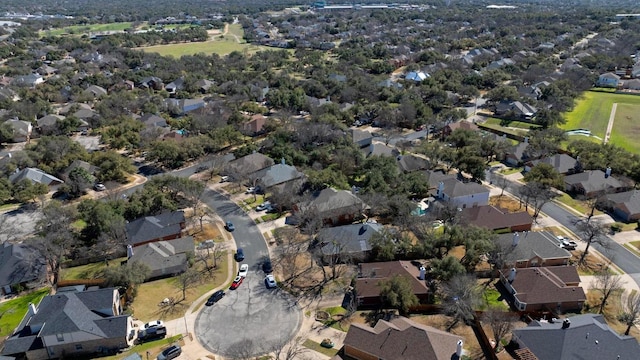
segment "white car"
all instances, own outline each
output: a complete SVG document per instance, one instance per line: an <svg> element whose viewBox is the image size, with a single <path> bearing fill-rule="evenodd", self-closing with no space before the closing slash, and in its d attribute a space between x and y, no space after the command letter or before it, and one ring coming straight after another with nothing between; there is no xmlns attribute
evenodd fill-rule
<svg viewBox="0 0 640 360"><path fill-rule="evenodd" d="M267 210L272 208L271 203L268 201L265 202L261 204L256 207L256 211L262 211Z"/></svg>
<svg viewBox="0 0 640 360"><path fill-rule="evenodd" d="M146 329L154 327L159 327L164 325L162 320L156 320L154 321L149 322L145 324L144 325L144 329Z"/></svg>
<svg viewBox="0 0 640 360"><path fill-rule="evenodd" d="M271 274L270 274L265 277L265 283L266 287L270 289L273 288L277 287L277 284L275 279L273 275Z"/></svg>
<svg viewBox="0 0 640 360"><path fill-rule="evenodd" d="M248 187L246 191L246 194L254 194L256 192L256 188L254 187Z"/></svg>
<svg viewBox="0 0 640 360"><path fill-rule="evenodd" d="M248 264L242 264L238 272L238 276L243 277L243 278L246 277L248 272L249 268Z"/></svg>
<svg viewBox="0 0 640 360"><path fill-rule="evenodd" d="M102 191L106 190L106 189L105 185L101 183L98 183L94 185L94 189L97 191Z"/></svg>

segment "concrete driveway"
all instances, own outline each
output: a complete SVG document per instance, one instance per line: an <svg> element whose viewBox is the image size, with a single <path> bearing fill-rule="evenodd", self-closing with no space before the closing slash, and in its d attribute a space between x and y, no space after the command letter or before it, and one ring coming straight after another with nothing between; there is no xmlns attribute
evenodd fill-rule
<svg viewBox="0 0 640 360"><path fill-rule="evenodd" d="M235 226L233 234L237 247L242 247L246 257L242 263L248 264L250 268L248 276L237 290L226 290L226 296L213 306L204 308L197 317L194 329L198 341L211 352L227 357L243 357L259 355L272 351L273 347L288 341L297 332L301 322L301 311L294 299L288 294L275 289L266 289L264 282L265 275L261 269L261 264L269 253L263 237L253 220L233 202L223 195L211 190L205 190L202 199L209 206L224 220L232 221Z"/></svg>

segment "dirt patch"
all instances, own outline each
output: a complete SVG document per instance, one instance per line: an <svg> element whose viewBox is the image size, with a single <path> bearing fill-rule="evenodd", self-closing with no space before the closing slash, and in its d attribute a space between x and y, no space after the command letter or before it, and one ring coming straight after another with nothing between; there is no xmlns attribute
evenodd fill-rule
<svg viewBox="0 0 640 360"><path fill-rule="evenodd" d="M519 201L509 196L503 196L494 196L490 198L489 203L491 205L499 208L509 213L521 212L526 209L520 205ZM528 212L533 215L534 211L530 208Z"/></svg>
<svg viewBox="0 0 640 360"><path fill-rule="evenodd" d="M197 243L210 239L214 239L214 241L222 241L223 239L222 235L220 231L216 225L209 223L204 223L201 232L199 225L192 229L192 233L194 238Z"/></svg>

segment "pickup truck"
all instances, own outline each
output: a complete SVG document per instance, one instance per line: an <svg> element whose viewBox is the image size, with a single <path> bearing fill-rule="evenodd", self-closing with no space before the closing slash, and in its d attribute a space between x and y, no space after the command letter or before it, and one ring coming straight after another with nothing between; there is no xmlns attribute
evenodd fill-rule
<svg viewBox="0 0 640 360"><path fill-rule="evenodd" d="M567 237L561 236L557 236L559 242L561 247L568 250L575 250L577 247L577 243L574 241L570 241Z"/></svg>

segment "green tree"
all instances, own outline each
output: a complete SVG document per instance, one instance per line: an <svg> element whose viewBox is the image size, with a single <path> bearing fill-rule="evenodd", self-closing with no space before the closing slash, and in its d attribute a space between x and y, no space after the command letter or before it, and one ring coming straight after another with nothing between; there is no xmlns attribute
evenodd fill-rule
<svg viewBox="0 0 640 360"><path fill-rule="evenodd" d="M411 307L415 306L420 302L414 292L409 279L400 275L395 275L388 279L380 282L380 295L386 306L398 309L401 315L407 315Z"/></svg>
<svg viewBox="0 0 640 360"><path fill-rule="evenodd" d="M151 271L147 265L136 261L129 263L125 266L113 266L105 268L103 275L105 282L105 286L114 287L123 287L127 288L131 287L135 288L137 285L142 284Z"/></svg>
<svg viewBox="0 0 640 360"><path fill-rule="evenodd" d="M475 317L475 310L482 302L482 290L478 285L475 277L468 275L458 275L441 285L441 293L443 300L443 307L446 314L452 317L453 320L447 325L447 331L450 331L461 321L468 325Z"/></svg>
<svg viewBox="0 0 640 360"><path fill-rule="evenodd" d="M0 123L0 147L2 147L2 144L5 143L12 141L14 136L13 133L13 129L10 124L6 123L2 123L1 125Z"/></svg>
<svg viewBox="0 0 640 360"><path fill-rule="evenodd" d="M528 172L525 174L524 179L527 182L535 182L543 185L547 189L550 187L563 190L564 188L564 181L563 176L554 169L552 165L544 163L540 163L535 166Z"/></svg>
<svg viewBox="0 0 640 360"><path fill-rule="evenodd" d="M35 183L27 179L24 179L19 182L13 185L12 191L14 199L19 202L24 203L35 200L38 196L47 194L49 190L48 186L44 184L39 183Z"/></svg>
<svg viewBox="0 0 640 360"><path fill-rule="evenodd" d="M6 202L11 199L12 195L12 185L9 181L8 178L2 177L4 178L0 178L0 205L5 203Z"/></svg>
<svg viewBox="0 0 640 360"><path fill-rule="evenodd" d="M134 168L133 165L129 159L112 150L105 151L93 152L91 162L100 168L96 176L101 182L112 181L116 181L122 183L126 183L128 180L127 175L134 172Z"/></svg>
<svg viewBox="0 0 640 360"><path fill-rule="evenodd" d="M99 201L91 199L87 199L82 201L78 206L78 211L81 219L85 221L87 225L82 231L82 235L86 243L91 244L95 243L101 235L109 233L112 228L124 222L124 219L119 209L115 209L109 202Z"/></svg>
<svg viewBox="0 0 640 360"><path fill-rule="evenodd" d="M68 186L71 197L78 197L85 193L87 189L91 187L95 179L87 170L81 167L76 167L69 173L67 182L64 184Z"/></svg>
<svg viewBox="0 0 640 360"><path fill-rule="evenodd" d="M462 265L458 259L450 255L448 255L441 259L433 259L430 264L431 268L430 273L437 279L443 281L448 281L456 276L465 274L466 272L464 265Z"/></svg>

